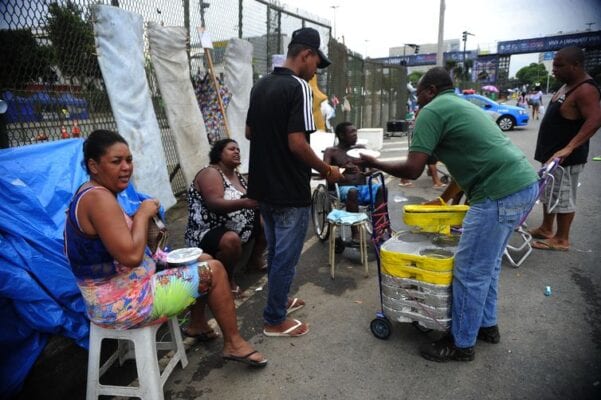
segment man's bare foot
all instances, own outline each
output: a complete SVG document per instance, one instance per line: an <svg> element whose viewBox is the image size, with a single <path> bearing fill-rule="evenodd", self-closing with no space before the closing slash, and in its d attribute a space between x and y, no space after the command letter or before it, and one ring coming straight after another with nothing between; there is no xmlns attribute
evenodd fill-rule
<svg viewBox="0 0 601 400"><path fill-rule="evenodd" d="M544 239L534 240L531 244L533 248L541 250L564 251L568 251L570 246L568 241L562 240L558 240L555 238L551 238L549 239Z"/></svg>
<svg viewBox="0 0 601 400"><path fill-rule="evenodd" d="M265 325L263 333L267 336L280 337L296 337L306 335L309 331L309 326L301 321L293 319L287 319L279 325Z"/></svg>
<svg viewBox="0 0 601 400"><path fill-rule="evenodd" d="M540 227L532 230L528 230L533 239L549 239L553 237L553 232L544 230Z"/></svg>

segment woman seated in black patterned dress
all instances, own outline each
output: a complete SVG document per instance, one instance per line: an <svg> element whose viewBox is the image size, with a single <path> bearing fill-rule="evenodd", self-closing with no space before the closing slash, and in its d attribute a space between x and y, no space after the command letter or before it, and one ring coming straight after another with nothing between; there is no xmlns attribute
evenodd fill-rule
<svg viewBox="0 0 601 400"><path fill-rule="evenodd" d="M227 270L233 292L238 296L241 290L234 280L234 269L241 257L243 244L254 238L255 243L249 263L249 268L260 270L266 269L264 255L266 244L263 230L261 226L257 201L246 197L247 182L236 169L241 164L239 147L236 141L231 139L222 139L214 144L209 154L210 164L198 172L188 191L189 215L185 238L188 246L199 247L223 263Z"/></svg>

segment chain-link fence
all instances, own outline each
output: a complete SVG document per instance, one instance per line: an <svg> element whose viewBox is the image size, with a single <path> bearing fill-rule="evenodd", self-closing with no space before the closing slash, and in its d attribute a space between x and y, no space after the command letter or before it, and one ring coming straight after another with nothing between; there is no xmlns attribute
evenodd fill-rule
<svg viewBox="0 0 601 400"><path fill-rule="evenodd" d="M384 127L388 119L402 118L406 96L406 69L369 62L331 39L329 21L282 7L277 1L253 0L74 0L70 1L20 0L3 0L0 7L0 95L9 105L8 112L2 115L0 147L11 147L76 136L84 136L96 129L117 129L96 56L90 5L96 4L112 5L142 15L145 22L155 22L170 26L185 26L190 33L189 57L192 74L197 77L206 72L198 27L204 26L210 34L214 48L212 52L216 73L223 74L223 62L226 46L231 38L244 38L253 44L253 72L254 81L271 70L273 55L284 54L292 32L300 27L313 27L319 31L324 43L329 43L329 56L333 62L332 66L318 75L318 85L334 102L339 101L335 123L348 119L360 127ZM184 192L187 184L178 168L178 159L149 56L146 71L155 110L159 125L174 192Z"/></svg>

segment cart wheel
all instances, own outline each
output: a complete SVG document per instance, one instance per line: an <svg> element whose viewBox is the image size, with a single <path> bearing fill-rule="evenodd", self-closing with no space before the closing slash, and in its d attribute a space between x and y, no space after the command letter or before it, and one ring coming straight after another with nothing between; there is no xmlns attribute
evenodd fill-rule
<svg viewBox="0 0 601 400"><path fill-rule="evenodd" d="M424 327L417 322L419 321L414 321L411 323L414 328L423 333L428 333L434 330L429 328Z"/></svg>
<svg viewBox="0 0 601 400"><path fill-rule="evenodd" d="M388 319L379 317L372 320L370 324L370 328L373 335L378 338L383 340L388 339L391 333L392 329L391 324Z"/></svg>
<svg viewBox="0 0 601 400"><path fill-rule="evenodd" d="M311 213L315 233L321 241L327 240L329 235L329 224L327 220L327 216L331 210L332 206L326 187L321 183L314 191L312 195Z"/></svg>
<svg viewBox="0 0 601 400"><path fill-rule="evenodd" d="M344 251L346 246L341 238L337 237L335 241L335 252L336 254L340 254Z"/></svg>

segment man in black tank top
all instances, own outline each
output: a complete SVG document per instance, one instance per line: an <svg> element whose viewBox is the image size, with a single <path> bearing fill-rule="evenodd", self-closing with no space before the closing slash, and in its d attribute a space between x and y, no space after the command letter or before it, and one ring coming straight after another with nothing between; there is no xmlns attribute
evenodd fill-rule
<svg viewBox="0 0 601 400"><path fill-rule="evenodd" d="M531 245L535 248L545 250L559 250L564 251L569 249L569 232L575 213L576 190L578 183L578 176L587 160L589 147L589 140L601 126L600 89L584 68L584 52L578 47L567 47L558 51L553 61L553 75L564 84L555 94L547 106L547 110L540 126L535 153L535 160L545 164L558 157L565 172L559 170L555 172L556 182L554 193L551 197L556 200L559 195L559 203L550 211L548 193L540 194L544 206L543 221L541 226L531 232L536 241ZM553 228L557 219L557 230Z"/></svg>

